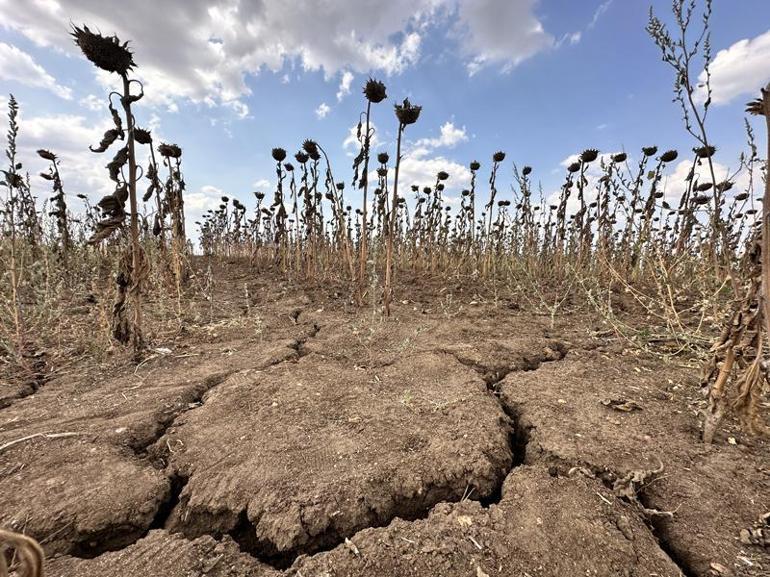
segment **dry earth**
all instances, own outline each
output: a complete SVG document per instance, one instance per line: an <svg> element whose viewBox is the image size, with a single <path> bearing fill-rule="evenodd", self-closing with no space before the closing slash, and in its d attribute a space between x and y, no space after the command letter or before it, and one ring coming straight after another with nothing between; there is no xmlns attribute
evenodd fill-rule
<svg viewBox="0 0 770 577"><path fill-rule="evenodd" d="M484 300L458 289L398 303L388 321L369 310L355 312L331 291L304 290L274 281L254 282L248 307L233 304L232 316L163 343L141 364L88 365L52 379L36 390L0 387L0 526L28 533L44 543L50 576L87 577L122 575L159 577L246 576L326 577L411 575L419 577L574 576L770 576L769 551L740 538L770 507L770 448L766 442L742 436L730 425L712 448L700 443L698 411L703 402L692 369L636 355L600 333L589 318L564 316L551 328L548 318L517 311L511 302ZM234 277L232 292L239 295L244 278Z"/></svg>

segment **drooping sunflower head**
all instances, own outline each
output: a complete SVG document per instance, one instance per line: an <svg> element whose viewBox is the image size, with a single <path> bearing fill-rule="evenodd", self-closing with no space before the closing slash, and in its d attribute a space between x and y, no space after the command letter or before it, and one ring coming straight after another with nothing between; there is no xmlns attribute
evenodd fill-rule
<svg viewBox="0 0 770 577"><path fill-rule="evenodd" d="M141 128L135 127L133 132L135 141L140 144L145 145L152 145L152 139L151 132L147 130Z"/></svg>
<svg viewBox="0 0 770 577"><path fill-rule="evenodd" d="M273 148L272 151L272 158L277 162L283 162L284 159L285 161L286 155L286 150L282 148Z"/></svg>
<svg viewBox="0 0 770 577"><path fill-rule="evenodd" d="M506 154L502 151L498 151L493 154L493 161L497 163L504 161Z"/></svg>
<svg viewBox="0 0 770 577"><path fill-rule="evenodd" d="M182 154L181 148L175 144L169 144L163 143L158 146L158 151L160 155L166 158L180 158Z"/></svg>
<svg viewBox="0 0 770 577"><path fill-rule="evenodd" d="M380 81L370 78L366 83L363 92L368 101L374 103L379 103L387 97L385 85Z"/></svg>
<svg viewBox="0 0 770 577"><path fill-rule="evenodd" d="M81 29L74 25L71 33L76 43L88 60L101 69L124 76L134 67L133 54L128 47L128 42L121 43L117 36L105 37L98 33L91 32L85 24Z"/></svg>
<svg viewBox="0 0 770 577"><path fill-rule="evenodd" d="M389 156L387 152L380 152L377 157L378 162L382 164L387 164L389 160Z"/></svg>
<svg viewBox="0 0 770 577"><path fill-rule="evenodd" d="M308 155L311 159L316 160L320 158L320 152L319 154L318 144L314 141L310 139L306 139L302 144L303 149Z"/></svg>
<svg viewBox="0 0 770 577"><path fill-rule="evenodd" d="M55 154L46 149L41 149L37 151L37 153L40 157L46 160L53 161L55 161L57 158Z"/></svg>
<svg viewBox="0 0 770 577"><path fill-rule="evenodd" d="M597 149L586 149L581 153L580 158L581 161L586 164L594 161L598 158L599 152Z"/></svg>
<svg viewBox="0 0 770 577"><path fill-rule="evenodd" d="M668 163L674 161L678 156L678 152L672 149L664 152L659 159L664 163Z"/></svg>

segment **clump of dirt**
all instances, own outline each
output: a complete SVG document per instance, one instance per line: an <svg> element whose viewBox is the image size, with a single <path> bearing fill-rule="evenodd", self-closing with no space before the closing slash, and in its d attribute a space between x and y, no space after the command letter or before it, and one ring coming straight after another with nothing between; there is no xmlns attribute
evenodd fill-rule
<svg viewBox="0 0 770 577"><path fill-rule="evenodd" d="M240 552L237 545L226 537L218 542L208 535L192 540L160 530L155 530L136 543L120 551L107 553L93 560L84 560L71 557L64 557L51 561L46 568L46 575L52 577L99 577L110 576L133 577L189 577L193 576L220 577L278 577L279 573L249 556Z"/></svg>
<svg viewBox="0 0 770 577"><path fill-rule="evenodd" d="M0 454L0 526L27 533L42 542L48 554L65 552L87 557L96 555L104 551L124 547L143 535L149 529L158 508L169 496L169 484L165 474L123 452L119 448L87 438L73 437L65 439L36 440L16 445Z"/></svg>
<svg viewBox="0 0 770 577"><path fill-rule="evenodd" d="M511 374L500 383L501 399L529 438L525 459L527 463L545 462L555 473L565 474L576 465L599 477L611 486L636 471L658 471L633 488L664 548L678 561L687 575L712 575L715 567L727 568L734 575L767 575L770 570L770 555L758 547L747 547L738 540L741 529L770 507L770 470L760 464L770 458L767 444L751 439L707 447L700 440L697 411L701 401L690 382L690 373L672 366L647 365L628 357L611 357L599 351L573 351L563 362L545 365L535 372ZM619 409L605 399L623 400Z"/></svg>
<svg viewBox="0 0 770 577"><path fill-rule="evenodd" d="M47 553L67 553L87 557L126 546L145 534L170 496L170 477L146 457L145 448L157 440L177 416L199 405L204 392L218 385L234 368L263 367L297 357L289 339L258 347L230 348L223 352L221 347L203 348L199 354L172 359L169 354L159 354L128 374L84 383L71 378L54 380L36 394L17 401L0 412L0 446L11 443L7 449L0 451L0 525L30 534L42 542Z"/></svg>
<svg viewBox="0 0 770 577"><path fill-rule="evenodd" d="M505 575L531 575L559 577L570 575L587 575L648 577L652 575L676 577L680 571L659 547L635 509L617 498L598 481L583 477L569 478L551 476L543 466L516 468L505 482L501 502L487 509L472 501L437 506L427 519L411 522L396 520L387 527L362 531L350 540L353 547L344 544L329 552L299 559L286 574L292 577L330 575L341 577L408 575L416 577L470 577Z"/></svg>
<svg viewBox="0 0 770 577"><path fill-rule="evenodd" d="M512 466L508 419L476 374L448 355L423 352L378 369L356 370L316 354L304 355L298 362L274 366L263 371L238 372L206 396L202 407L185 413L158 443L171 448L170 466L189 480L166 527L191 535L233 533L245 548L262 556L294 555L334 546L364 527L385 525L395 517L419 518L439 501L456 501L467 495L479 499L494 493Z"/></svg>

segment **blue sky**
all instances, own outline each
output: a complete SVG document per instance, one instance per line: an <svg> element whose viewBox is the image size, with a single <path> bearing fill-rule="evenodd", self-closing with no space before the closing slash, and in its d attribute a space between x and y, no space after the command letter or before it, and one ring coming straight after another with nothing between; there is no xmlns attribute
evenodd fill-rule
<svg viewBox="0 0 770 577"><path fill-rule="evenodd" d="M78 53L67 35L67 22L84 23L132 41L139 74L146 82L147 97L137 111L138 124L152 128L157 137L182 145L191 219L218 202L220 191L251 206L255 189L271 192L274 172L270 149L278 145L293 153L305 138L317 139L331 155L336 177L348 181L349 201L352 147L343 145L365 105L360 90L369 74L386 82L389 99L373 108L379 147L394 154L394 102L407 97L424 108L418 123L407 130L406 180L429 182L437 170L448 170L455 189L465 184L468 162L477 158L487 170L492 152L503 149L511 162L531 165L547 194L559 185L564 159L590 146L607 153L626 150L632 155L647 144L687 151L695 145L682 126L679 109L671 100L672 75L644 30L650 3L633 0L391 0L323 1L317 0L181 0L118 2L106 0L0 0L0 94L13 93L22 105L22 159L31 171L40 166L31 151L45 145L62 156L65 192L98 195L110 189L104 166L109 159L86 151L87 144L96 143L108 120L103 103L106 90L115 80L91 67ZM710 135L719 147L717 162L733 168L745 142L743 107L770 78L770 3L766 0L715 0L712 27L715 101L709 116ZM652 1L656 12L670 22L670 0ZM511 180L511 165L506 163L500 179L502 192ZM46 196L46 182L36 178L37 193Z"/></svg>

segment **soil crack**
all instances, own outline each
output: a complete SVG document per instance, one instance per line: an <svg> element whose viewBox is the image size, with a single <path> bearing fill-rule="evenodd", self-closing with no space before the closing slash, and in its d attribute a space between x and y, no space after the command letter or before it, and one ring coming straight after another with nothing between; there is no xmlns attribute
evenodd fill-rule
<svg viewBox="0 0 770 577"><path fill-rule="evenodd" d="M289 346L297 352L298 358L302 358L308 354L305 346L309 340L315 337L320 331L322 327L316 323L313 323L312 328L303 336L299 337L292 342Z"/></svg>

